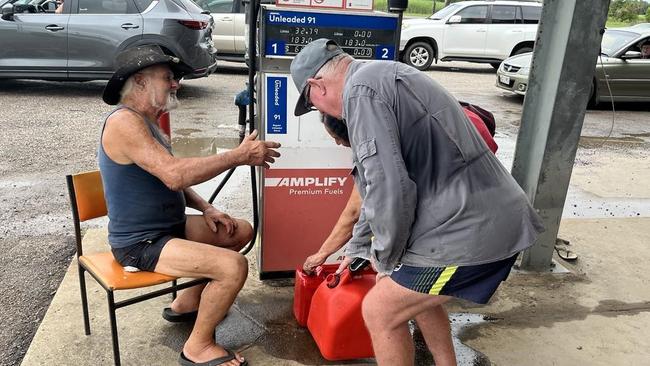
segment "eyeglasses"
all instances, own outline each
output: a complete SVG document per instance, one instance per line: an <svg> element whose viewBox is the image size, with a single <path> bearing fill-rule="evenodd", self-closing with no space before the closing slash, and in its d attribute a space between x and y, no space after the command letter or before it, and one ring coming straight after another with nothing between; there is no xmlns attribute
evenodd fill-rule
<svg viewBox="0 0 650 366"><path fill-rule="evenodd" d="M310 84L307 84L304 94L305 98L304 99L304 107L309 110L313 110L315 109L310 99L310 91L311 89Z"/></svg>
<svg viewBox="0 0 650 366"><path fill-rule="evenodd" d="M309 110L313 111L317 110L312 103L310 99L311 85L309 82L305 88L305 93L304 91L305 98L304 107ZM317 77L314 79L322 79L322 77Z"/></svg>

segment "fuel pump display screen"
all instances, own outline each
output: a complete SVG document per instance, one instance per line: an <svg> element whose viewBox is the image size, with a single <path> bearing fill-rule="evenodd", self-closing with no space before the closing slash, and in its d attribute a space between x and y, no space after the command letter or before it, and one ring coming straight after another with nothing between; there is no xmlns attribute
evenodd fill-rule
<svg viewBox="0 0 650 366"><path fill-rule="evenodd" d="M345 52L358 59L394 60L398 19L392 16L378 16L338 13L311 12L267 9L263 14L264 18L264 53L266 57L293 57L306 45L312 41L321 38L334 39Z"/></svg>

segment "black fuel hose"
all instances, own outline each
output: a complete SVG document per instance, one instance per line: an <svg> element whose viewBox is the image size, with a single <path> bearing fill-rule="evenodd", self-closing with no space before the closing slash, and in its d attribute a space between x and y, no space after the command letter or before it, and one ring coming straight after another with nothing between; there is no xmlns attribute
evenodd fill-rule
<svg viewBox="0 0 650 366"><path fill-rule="evenodd" d="M239 144L241 144L245 136L246 124L246 115L247 111L246 108L250 102L250 101L247 89L239 93L235 98L235 104L239 110L238 118L239 132ZM222 180L209 199L208 203L212 204L225 185L233 174L237 167L232 167L228 172Z"/></svg>
<svg viewBox="0 0 650 366"><path fill-rule="evenodd" d="M248 89L250 102L248 106L249 124L249 132L255 131L255 77L257 70L257 40L256 23L260 5L260 0L249 0L248 15L249 26L248 43L249 66L248 81ZM253 237L250 243L239 251L245 256L255 245L259 228L259 219L256 171L256 167L250 166L251 184L251 188L253 211Z"/></svg>
<svg viewBox="0 0 650 366"><path fill-rule="evenodd" d="M249 58L248 67L248 76L247 99L243 92L236 97L235 103L239 109L238 125L240 125L239 136L239 144L243 141L245 135L246 115L246 106L248 106L249 131L255 131L255 76L257 69L256 25L257 16L259 11L260 0L248 0L248 5L247 14L249 23L248 46L248 54ZM250 166L253 213L253 237L250 243L243 247L239 252L244 255L248 254L255 244L259 227L259 221L258 202L256 176L256 167ZM237 167L232 167L222 180L209 199L208 201L211 205L234 172Z"/></svg>

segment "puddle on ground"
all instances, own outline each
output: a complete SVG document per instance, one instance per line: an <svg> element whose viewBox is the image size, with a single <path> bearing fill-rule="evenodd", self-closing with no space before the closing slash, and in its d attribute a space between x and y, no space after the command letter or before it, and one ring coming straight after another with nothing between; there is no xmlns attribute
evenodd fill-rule
<svg viewBox="0 0 650 366"><path fill-rule="evenodd" d="M636 147L641 144L646 143L644 139L634 136L629 135L628 137L603 137L583 136L580 138L579 145L582 148L598 148L604 146L604 145L620 147Z"/></svg>
<svg viewBox="0 0 650 366"><path fill-rule="evenodd" d="M307 328L299 327L293 318L289 323L281 324L268 324L268 332L258 340L266 352L278 358L292 360L307 365L314 365L375 364L374 359L364 359L330 362L322 358L315 342ZM459 335L467 328L485 322L484 316L479 314L469 314L453 313L449 315L451 324L453 341L458 365L467 366L490 366L490 360L483 354L474 350L461 342ZM410 322L409 328L413 336L415 348L415 365L425 366L434 365L433 358L427 347L423 335L414 323Z"/></svg>
<svg viewBox="0 0 650 366"><path fill-rule="evenodd" d="M566 202L562 214L562 218L611 218L634 217L650 217L650 199L637 197L633 198L617 197L613 198L601 197L582 190L570 187L566 198Z"/></svg>
<svg viewBox="0 0 650 366"><path fill-rule="evenodd" d="M199 129L187 128L183 128L185 129L175 129L173 132L178 135L185 136L191 135L192 133L201 132L203 131Z"/></svg>
<svg viewBox="0 0 650 366"><path fill-rule="evenodd" d="M329 362L322 357L308 329L299 326L293 316L293 291L278 290L271 293L266 289L263 294L263 298L258 297L262 294L251 294L240 297L226 319L217 329L217 338L226 345L235 348L250 346L259 346L268 354L278 359L292 360L305 365L339 365L352 364L356 365L375 364L374 359L363 359ZM484 355L463 344L459 337L469 328L487 321L482 314L456 313L450 313L450 318L453 340L459 365L468 366L477 366L490 365L489 359ZM433 359L427 348L423 337L415 324L411 323L409 327L414 339L416 354L415 364L422 366L434 365Z"/></svg>
<svg viewBox="0 0 650 366"><path fill-rule="evenodd" d="M199 157L213 155L217 153L217 149L232 149L239 145L239 138L225 138L203 137L172 137L172 150L175 157Z"/></svg>
<svg viewBox="0 0 650 366"><path fill-rule="evenodd" d="M637 134L623 133L623 135L635 137L650 137L650 132L648 133L639 133Z"/></svg>
<svg viewBox="0 0 650 366"><path fill-rule="evenodd" d="M469 366L489 366L491 363L487 356L462 343L461 337L464 332L480 324L485 323L490 320L485 315L470 313L450 313L449 317L451 325L452 338L455 350L458 365ZM434 365L433 361L429 362L424 365ZM426 346L423 339L421 341L426 351ZM417 346L417 337L414 336Z"/></svg>

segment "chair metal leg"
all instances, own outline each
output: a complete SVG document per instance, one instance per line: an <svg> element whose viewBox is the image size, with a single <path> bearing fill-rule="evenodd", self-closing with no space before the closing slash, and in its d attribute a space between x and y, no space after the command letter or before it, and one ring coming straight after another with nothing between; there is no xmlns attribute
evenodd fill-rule
<svg viewBox="0 0 650 366"><path fill-rule="evenodd" d="M115 366L120 366L121 364L120 360L118 336L116 320L115 309L114 294L112 290L108 290L107 293L109 312L110 321L111 325L111 333L112 337L113 347L114 360Z"/></svg>
<svg viewBox="0 0 650 366"><path fill-rule="evenodd" d="M78 265L78 269L80 288L81 297L83 312L84 323L85 335L91 335L89 320L89 314L87 298L85 279L85 269L80 265Z"/></svg>
<svg viewBox="0 0 650 366"><path fill-rule="evenodd" d="M177 297L177 292L175 289L172 293L172 300L175 300ZM177 280L173 280L172 283L172 287L176 287L177 285Z"/></svg>

